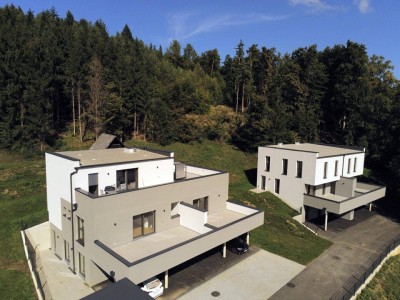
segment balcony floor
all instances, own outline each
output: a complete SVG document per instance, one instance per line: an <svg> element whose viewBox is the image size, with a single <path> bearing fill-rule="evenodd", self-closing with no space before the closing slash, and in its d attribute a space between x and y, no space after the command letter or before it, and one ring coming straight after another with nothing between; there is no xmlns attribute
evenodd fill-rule
<svg viewBox="0 0 400 300"><path fill-rule="evenodd" d="M327 193L326 194L318 196L319 197L330 200L337 202L341 202L345 200L349 199L349 197L340 196L335 194Z"/></svg>
<svg viewBox="0 0 400 300"><path fill-rule="evenodd" d="M222 211L217 213L211 214L208 215L208 224L217 227L221 227L228 224L241 219L241 218L245 217L245 215L232 211L226 209Z"/></svg>

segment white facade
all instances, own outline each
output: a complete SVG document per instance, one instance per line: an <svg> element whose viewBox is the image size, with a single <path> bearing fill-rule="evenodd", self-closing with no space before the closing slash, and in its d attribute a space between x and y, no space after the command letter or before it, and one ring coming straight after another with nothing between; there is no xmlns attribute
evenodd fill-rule
<svg viewBox="0 0 400 300"><path fill-rule="evenodd" d="M317 145L296 143L296 144L259 147L258 151L257 180L257 188L270 191L282 199L291 207L299 211L303 211L304 194L311 193L314 195L324 195L330 193L335 193L335 189L341 188L335 184L343 178L353 178L357 176L362 175L363 171L365 154L364 149L351 149L343 147ZM284 171L284 164L288 165ZM267 160L269 160L269 166L267 166ZM299 167L302 171L298 172Z"/></svg>

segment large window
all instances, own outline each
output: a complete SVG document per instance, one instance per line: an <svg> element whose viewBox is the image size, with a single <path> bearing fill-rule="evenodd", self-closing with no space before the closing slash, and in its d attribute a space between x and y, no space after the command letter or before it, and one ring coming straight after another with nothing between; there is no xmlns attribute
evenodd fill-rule
<svg viewBox="0 0 400 300"><path fill-rule="evenodd" d="M325 162L324 165L324 177L322 178L326 179L327 178L328 170L328 162Z"/></svg>
<svg viewBox="0 0 400 300"><path fill-rule="evenodd" d="M336 160L335 163L335 171L334 176L338 176L338 170L339 160Z"/></svg>
<svg viewBox="0 0 400 300"><path fill-rule="evenodd" d="M149 212L139 215L133 216L133 238L134 238L147 235L155 232L155 211L151 211L153 212Z"/></svg>
<svg viewBox="0 0 400 300"><path fill-rule="evenodd" d="M207 211L208 209L208 197L205 197L201 198L193 200L193 205L199 208Z"/></svg>
<svg viewBox="0 0 400 300"><path fill-rule="evenodd" d="M280 179L275 179L275 193L278 194L279 194L280 190Z"/></svg>
<svg viewBox="0 0 400 300"><path fill-rule="evenodd" d="M283 159L282 162L282 175L287 175L288 163L288 159Z"/></svg>
<svg viewBox="0 0 400 300"><path fill-rule="evenodd" d="M77 216L78 228L78 240L77 240L83 247L84 245L84 220L81 218Z"/></svg>
<svg viewBox="0 0 400 300"><path fill-rule="evenodd" d="M69 244L65 239L64 242L64 259L69 262L70 260L70 251Z"/></svg>
<svg viewBox="0 0 400 300"><path fill-rule="evenodd" d="M79 272L81 276L85 277L85 258L80 252L79 254Z"/></svg>
<svg viewBox="0 0 400 300"><path fill-rule="evenodd" d="M267 156L265 158L265 171L269 172L270 170L270 158L271 157Z"/></svg>
<svg viewBox="0 0 400 300"><path fill-rule="evenodd" d="M297 173L296 177L298 178L302 178L302 176L303 162L301 161L297 161L296 168L296 173Z"/></svg>
<svg viewBox="0 0 400 300"><path fill-rule="evenodd" d="M133 169L121 170L117 171L117 190L123 190L136 189L137 187L138 169L137 168Z"/></svg>

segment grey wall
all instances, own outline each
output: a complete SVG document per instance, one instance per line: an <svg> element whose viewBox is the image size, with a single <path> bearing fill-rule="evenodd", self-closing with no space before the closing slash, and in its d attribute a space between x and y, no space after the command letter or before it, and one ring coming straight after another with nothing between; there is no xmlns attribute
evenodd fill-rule
<svg viewBox="0 0 400 300"><path fill-rule="evenodd" d="M355 177L349 178L341 177L339 181L336 182L336 191L335 193L340 196L347 197L349 198L354 197L354 191L356 187L357 182L357 178Z"/></svg>

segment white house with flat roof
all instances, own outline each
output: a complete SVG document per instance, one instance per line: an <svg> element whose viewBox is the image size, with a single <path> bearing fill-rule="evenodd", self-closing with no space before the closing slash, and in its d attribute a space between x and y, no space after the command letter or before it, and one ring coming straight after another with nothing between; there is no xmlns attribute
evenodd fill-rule
<svg viewBox="0 0 400 300"><path fill-rule="evenodd" d="M225 254L227 241L244 234L264 223L264 213L256 209L228 202L229 174L225 172L187 165L175 162L174 153L156 150L131 148L113 148L111 149L87 150L46 153L47 202L50 226L51 248L58 257L67 264L73 272L79 274L90 287L106 280L118 281L126 277L136 285L158 274L165 274L165 287L168 287L168 270L219 245Z"/></svg>
<svg viewBox="0 0 400 300"><path fill-rule="evenodd" d="M354 218L354 209L371 203L385 196L386 187L357 182L357 176L363 175L365 152L364 148L344 146L326 145L303 143L282 144L260 147L258 149L257 182L257 188L274 193L294 209L302 213L303 219L311 219L322 213L325 214L325 230L327 229L328 213L333 213L349 220Z"/></svg>

